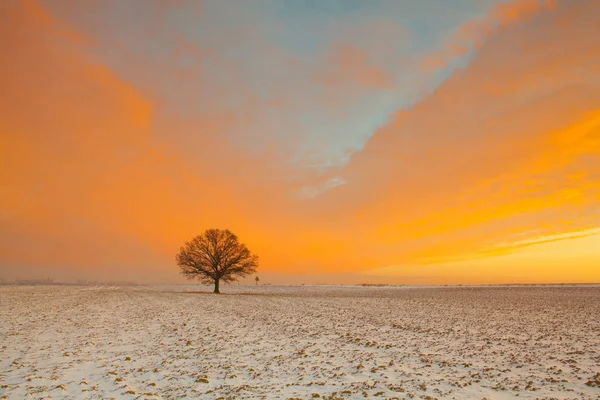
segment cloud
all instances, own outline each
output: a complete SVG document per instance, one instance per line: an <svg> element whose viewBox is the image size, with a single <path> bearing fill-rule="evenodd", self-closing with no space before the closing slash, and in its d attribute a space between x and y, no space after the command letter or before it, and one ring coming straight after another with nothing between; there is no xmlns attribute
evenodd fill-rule
<svg viewBox="0 0 600 400"><path fill-rule="evenodd" d="M0 129L2 136L0 151L2 162L1 228L3 265L41 265L95 268L141 267L169 246L170 238L189 217L190 224L199 219L210 222L216 206L227 207L230 195L209 177L192 174L187 162L155 142L151 128L154 111L152 101L139 93L135 87L121 80L109 69L92 61L81 49L82 35L68 29L33 2L11 2L2 5L2 51L11 55L0 67L0 79L3 89ZM202 187L209 187L213 196L199 196ZM235 207L231 204L227 214L235 216ZM193 215L185 214L186 209L194 209Z"/></svg>
<svg viewBox="0 0 600 400"><path fill-rule="evenodd" d="M327 206L333 214L344 203L343 212L359 218L372 253L380 254L380 264L416 264L446 257L457 257L506 239L516 232L541 229L540 235L556 230L582 229L598 223L592 212L600 192L594 177L600 166L593 155L597 154L599 90L594 72L598 66L597 2L581 2L542 10L525 20L516 22L495 31L486 39L465 68L457 70L433 93L410 109L400 113L386 126L377 131L361 152L355 155L341 176L348 184L331 191ZM373 262L367 258L355 261L357 265Z"/></svg>
<svg viewBox="0 0 600 400"><path fill-rule="evenodd" d="M511 26L528 21L542 11L555 9L557 5L556 0L513 0L505 3L497 3L485 14L459 26L441 49L436 50L421 60L421 66L425 72L431 72L446 67L454 61L480 48L488 37L493 36L496 31L505 30Z"/></svg>
<svg viewBox="0 0 600 400"><path fill-rule="evenodd" d="M0 81L5 89L0 114L2 177L0 231L3 272L15 275L27 269L38 271L40 267L63 277L79 274L111 275L116 273L139 274L144 270L167 269L177 276L172 264L173 254L184 240L208 227L228 227L247 240L250 247L260 254L266 269L284 265L295 256L295 243L302 243L308 221L304 220L303 199L296 196L305 187L317 187L320 192L341 182L317 177L318 172L300 170L283 162L286 150L267 137L263 145L253 148L250 143L261 138L254 136L240 137L245 128L256 132L255 121L266 115L267 135L272 135L272 98L262 99L242 80L236 65L219 56L212 60L229 69L231 81L216 83L204 71L205 64L170 67L169 60L145 64L153 54L128 53L126 60L140 76L134 84L98 59L88 48L98 42L52 15L35 1L2 4L3 51L13 56L0 67ZM191 43L193 57L203 60L203 49ZM182 37L164 38L160 32L153 32L160 38L186 44ZM160 25L152 14L150 25ZM190 91L197 91L201 95L187 97ZM100 33L109 28L100 23ZM242 103L228 106L229 101Z"/></svg>
<svg viewBox="0 0 600 400"><path fill-rule="evenodd" d="M136 3L86 3L25 1L0 4L0 49L11 56L0 65L0 82L5 92L0 98L0 248L2 273L45 270L58 274L125 275L147 281L177 276L171 259L181 243L207 227L230 227L261 256L262 272L363 278L361 271L426 281L500 281L505 275L498 266L486 271L471 263L477 254L496 255L549 245L544 238L567 238L568 233L598 227L600 124L598 2L557 3L519 2L492 11L493 29L474 29L466 22L458 38L477 44L465 67L454 70L442 84L411 107L399 107L428 81L414 70L418 57L411 53L411 36L401 24L358 11L345 13L333 29L324 15L302 21L330 33L325 40L291 34L263 7L240 8L218 2L204 2L200 10L187 3L148 3L133 25L127 17L136 11ZM442 53L448 61L460 53Z"/></svg>

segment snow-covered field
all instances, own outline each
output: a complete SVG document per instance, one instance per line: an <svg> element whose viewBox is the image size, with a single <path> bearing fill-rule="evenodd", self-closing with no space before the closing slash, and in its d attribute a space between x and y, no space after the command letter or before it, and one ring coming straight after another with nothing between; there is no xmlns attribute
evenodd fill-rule
<svg viewBox="0 0 600 400"><path fill-rule="evenodd" d="M208 287L192 285L141 287L0 286L0 399L41 398L203 398L393 398L518 398L600 399L600 287L569 286L561 287L413 288L309 286L291 287L264 287L224 286L222 296L203 293Z"/></svg>

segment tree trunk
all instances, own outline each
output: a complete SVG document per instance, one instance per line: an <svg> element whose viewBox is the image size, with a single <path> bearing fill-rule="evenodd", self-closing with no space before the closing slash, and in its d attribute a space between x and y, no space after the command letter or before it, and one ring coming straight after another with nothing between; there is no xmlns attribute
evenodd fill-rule
<svg viewBox="0 0 600 400"><path fill-rule="evenodd" d="M215 280L214 293L216 294L220 294L219 287L219 279L217 279Z"/></svg>

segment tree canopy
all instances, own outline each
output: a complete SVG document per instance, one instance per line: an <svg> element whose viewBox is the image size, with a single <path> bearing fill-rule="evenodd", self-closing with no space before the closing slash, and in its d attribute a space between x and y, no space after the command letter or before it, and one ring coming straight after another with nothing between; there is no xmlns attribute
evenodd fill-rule
<svg viewBox="0 0 600 400"><path fill-rule="evenodd" d="M240 242L237 236L227 229L209 229L184 244L176 256L176 261L183 275L190 279L198 279L205 283L214 283L214 293L220 293L219 284L221 280L226 282L238 280L237 278L249 275L255 272L258 265L258 256L252 253L244 244Z"/></svg>

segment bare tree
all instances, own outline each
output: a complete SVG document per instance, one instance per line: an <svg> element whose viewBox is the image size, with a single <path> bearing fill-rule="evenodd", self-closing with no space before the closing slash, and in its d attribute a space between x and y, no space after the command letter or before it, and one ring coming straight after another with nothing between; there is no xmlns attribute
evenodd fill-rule
<svg viewBox="0 0 600 400"><path fill-rule="evenodd" d="M187 242L181 248L176 257L177 265L181 268L181 273L189 279L197 278L205 283L214 283L214 293L220 293L219 284L221 280L226 282L234 281L238 278L254 273L258 265L258 256L250 252L246 245L240 242L237 236L228 230L214 229L209 229Z"/></svg>

